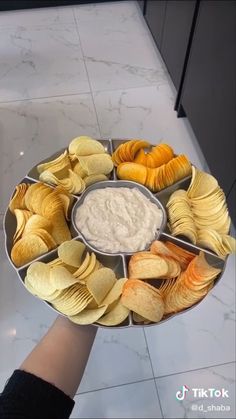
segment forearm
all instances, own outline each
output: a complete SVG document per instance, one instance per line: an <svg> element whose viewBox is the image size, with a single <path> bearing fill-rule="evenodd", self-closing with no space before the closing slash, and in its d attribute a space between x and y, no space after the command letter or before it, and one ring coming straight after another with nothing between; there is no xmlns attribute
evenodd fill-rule
<svg viewBox="0 0 236 419"><path fill-rule="evenodd" d="M23 363L20 368L25 371L33 374L52 384L63 391L66 394L73 398L80 383L96 334L97 328L93 326L79 326L74 324L64 317L59 316L54 323L45 336L29 355Z"/></svg>

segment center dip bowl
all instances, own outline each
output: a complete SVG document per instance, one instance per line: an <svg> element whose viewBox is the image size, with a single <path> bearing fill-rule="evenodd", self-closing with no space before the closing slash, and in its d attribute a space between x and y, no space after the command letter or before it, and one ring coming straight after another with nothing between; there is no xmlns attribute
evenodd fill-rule
<svg viewBox="0 0 236 419"><path fill-rule="evenodd" d="M81 197L78 200L74 206L72 211L71 218L74 229L80 234L85 244L89 245L94 251L98 251L105 254L109 255L124 254L131 254L134 252L132 250L128 251L118 251L110 252L104 251L100 248L94 246L86 236L81 232L76 223L76 216L77 212L81 206L84 202L86 198L91 192L99 189L116 188L122 188L135 189L139 191L143 195L161 211L162 220L160 226L156 231L152 241L158 239L160 235L165 229L167 221L166 213L163 206L159 200L145 187L134 182L130 181L114 180L108 181L103 181L88 187ZM144 251L148 249L150 245L150 242L147 242L144 248L135 251Z"/></svg>

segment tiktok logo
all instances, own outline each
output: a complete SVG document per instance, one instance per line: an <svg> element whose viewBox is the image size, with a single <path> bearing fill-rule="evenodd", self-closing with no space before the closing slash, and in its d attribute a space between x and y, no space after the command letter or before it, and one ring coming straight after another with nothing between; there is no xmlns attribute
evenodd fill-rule
<svg viewBox="0 0 236 419"><path fill-rule="evenodd" d="M191 390L185 385L182 386L182 391L180 390L176 392L176 399L180 401L184 400L185 398L186 393Z"/></svg>

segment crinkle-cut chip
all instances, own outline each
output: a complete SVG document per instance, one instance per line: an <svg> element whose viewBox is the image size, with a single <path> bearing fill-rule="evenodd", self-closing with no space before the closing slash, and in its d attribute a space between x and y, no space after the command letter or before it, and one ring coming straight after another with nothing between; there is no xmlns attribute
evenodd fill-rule
<svg viewBox="0 0 236 419"><path fill-rule="evenodd" d="M143 259L137 260L132 260L132 256L129 265L129 278L136 278L145 279L154 278L156 279L161 278L165 278L168 273L168 265L166 261L162 258L158 256L152 255L154 257L150 258L147 258L143 257Z"/></svg>
<svg viewBox="0 0 236 419"><path fill-rule="evenodd" d="M84 142L88 140L91 140L92 138L88 136L81 136L74 138L70 143L68 149L70 154L73 155L75 154L76 149L78 145L79 144Z"/></svg>
<svg viewBox="0 0 236 419"><path fill-rule="evenodd" d="M55 159L38 165L37 168L38 173L42 173L44 171L49 169L53 170L54 167L57 167L61 165L61 168L65 167L64 166L64 164L70 164L67 150L66 150Z"/></svg>
<svg viewBox="0 0 236 419"><path fill-rule="evenodd" d="M39 256L45 253L49 250L44 240L42 240L36 233L32 233L18 240L14 245L11 251L11 258L14 264L18 267L26 264L30 262Z"/></svg>
<svg viewBox="0 0 236 419"><path fill-rule="evenodd" d="M69 319L73 322L77 324L84 325L86 325L94 323L103 316L107 308L108 307L104 305L102 306L97 308L91 309L85 309L76 315L74 316L69 317Z"/></svg>
<svg viewBox="0 0 236 419"><path fill-rule="evenodd" d="M27 209L27 207L25 201L25 195L30 185L28 184L22 183L18 185L17 185L13 196L10 201L9 206L10 211L11 211L13 214L15 209Z"/></svg>
<svg viewBox="0 0 236 419"><path fill-rule="evenodd" d="M42 262L34 262L28 267L27 272L27 277L30 284L37 294L50 295L56 291L56 288L52 283L50 279L50 267L46 264Z"/></svg>
<svg viewBox="0 0 236 419"><path fill-rule="evenodd" d="M85 176L84 178L84 180L86 187L87 187L93 184L101 181L105 181L109 179L108 178L106 175L102 174L98 174L96 175Z"/></svg>
<svg viewBox="0 0 236 419"><path fill-rule="evenodd" d="M89 291L97 303L100 304L116 282L116 277L114 272L109 268L102 268L94 272L87 278L86 285Z"/></svg>
<svg viewBox="0 0 236 419"><path fill-rule="evenodd" d="M84 272L79 275L79 278L80 280L85 279L93 272L96 264L96 257L94 253L91 253L88 267L86 268Z"/></svg>
<svg viewBox="0 0 236 419"><path fill-rule="evenodd" d="M73 172L80 176L83 180L87 175L87 171L84 169L82 167L79 161L76 161L78 162L74 165L73 170Z"/></svg>
<svg viewBox="0 0 236 419"><path fill-rule="evenodd" d="M61 210L60 212L55 213L49 218L53 224L52 235L57 244L59 244L59 245L64 242L67 241L71 240L71 233L69 229L65 219L64 214Z"/></svg>
<svg viewBox="0 0 236 419"><path fill-rule="evenodd" d="M15 233L13 237L13 244L18 240L19 240L24 232L25 226L27 222L32 215L33 214L31 211L19 209L15 209L14 212L14 213L16 217L17 225Z"/></svg>
<svg viewBox="0 0 236 419"><path fill-rule="evenodd" d="M65 289L73 285L78 282L77 278L74 277L65 267L61 266L55 266L51 268L50 273L50 280L56 289L61 290Z"/></svg>
<svg viewBox="0 0 236 419"><path fill-rule="evenodd" d="M129 279L125 278L121 278L117 280L114 285L104 299L101 304L101 305L105 305L109 306L110 305L119 299L122 293L123 287L126 282Z"/></svg>
<svg viewBox="0 0 236 419"><path fill-rule="evenodd" d="M49 233L51 233L53 227L51 221L50 221L44 217L38 214L33 214L28 220L26 223L25 228L23 234L23 236L32 232L39 229L43 229L47 231Z"/></svg>
<svg viewBox="0 0 236 419"><path fill-rule="evenodd" d="M79 141L75 147L75 153L78 157L81 156L89 156L89 155L105 153L105 149L103 145L98 141L93 139L88 139L85 141Z"/></svg>
<svg viewBox="0 0 236 419"><path fill-rule="evenodd" d="M118 166L117 170L117 174L118 178L124 180L128 180L140 183L140 184L145 185L147 176L147 168L141 165L142 164L132 163L123 163Z"/></svg>
<svg viewBox="0 0 236 419"><path fill-rule="evenodd" d="M101 154L96 154L84 157L85 156L79 156L79 161L83 169L87 171L88 176L93 175L102 174L106 175L110 173L113 169L113 163L110 155L105 153Z"/></svg>
<svg viewBox="0 0 236 419"><path fill-rule="evenodd" d="M163 299L161 294L157 289L150 285L138 279L130 279L124 284L121 300L122 304L132 311L151 321L155 322L159 322L162 318L164 313L164 304Z"/></svg>
<svg viewBox="0 0 236 419"><path fill-rule="evenodd" d="M130 310L122 304L121 300L120 299L113 309L106 314L102 317L97 320L97 323L102 325L109 326L115 326L121 324L128 317Z"/></svg>
<svg viewBox="0 0 236 419"><path fill-rule="evenodd" d="M73 240L69 240L71 241L66 241L61 244L58 248L58 255L61 260L65 263L72 266L76 267L80 267L83 254L86 247L83 243Z"/></svg>

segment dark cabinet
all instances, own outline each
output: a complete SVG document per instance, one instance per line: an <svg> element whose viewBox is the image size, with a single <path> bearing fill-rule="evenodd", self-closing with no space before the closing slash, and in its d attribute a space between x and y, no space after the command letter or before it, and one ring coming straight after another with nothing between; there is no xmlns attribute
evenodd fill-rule
<svg viewBox="0 0 236 419"><path fill-rule="evenodd" d="M167 0L159 0L155 1L151 0L147 0L146 5L145 18L148 25L156 43L159 48L160 49L161 49L162 37L165 18L165 13Z"/></svg>
<svg viewBox="0 0 236 419"><path fill-rule="evenodd" d="M142 12L143 13L144 13L144 9L145 1L143 0L138 0L138 3Z"/></svg>
<svg viewBox="0 0 236 419"><path fill-rule="evenodd" d="M192 26L195 7L196 7L196 0L186 0L184 1L167 1L166 3L165 20L163 30L161 48L161 53L176 89L179 89L181 77L184 69L184 62L186 57L188 44Z"/></svg>
<svg viewBox="0 0 236 419"><path fill-rule="evenodd" d="M212 173L218 180L227 195L235 178L235 155L236 151L235 146L236 133L235 116L236 95L235 97L236 75L235 43L236 35L236 3L232 1L206 1L200 1L198 16L192 43L191 50L183 86L181 102L194 131L198 141Z"/></svg>
<svg viewBox="0 0 236 419"><path fill-rule="evenodd" d="M235 180L232 186L227 198L227 202L231 217L233 223L236 228L236 180Z"/></svg>

